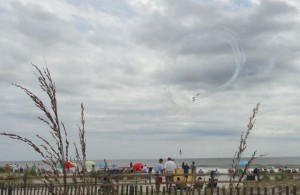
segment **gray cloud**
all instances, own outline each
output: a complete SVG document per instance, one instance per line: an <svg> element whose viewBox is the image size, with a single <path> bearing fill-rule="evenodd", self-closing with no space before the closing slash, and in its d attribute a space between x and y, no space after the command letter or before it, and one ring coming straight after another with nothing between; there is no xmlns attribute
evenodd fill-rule
<svg viewBox="0 0 300 195"><path fill-rule="evenodd" d="M284 143L291 156L298 154L295 148L299 147L294 138L298 137L299 89L298 41L299 27L299 7L283 1L265 0L256 4L244 0L242 4L217 1L151 1L147 2L133 1L63 1L37 1L28 0L20 2L14 1L7 2L0 6L0 21L2 25L0 32L0 79L1 131L12 131L34 138L35 134L43 131L46 127L35 118L41 115L27 96L10 84L19 83L45 98L39 89L31 62L41 67L48 66L57 85L60 115L68 128L71 139L76 139L80 115L80 102L84 103L86 111L88 147L90 158L153 158L172 155L180 147L185 148L187 157L199 157L197 152L193 148L205 145L211 150L201 152L201 157L216 157L233 155L241 133L245 128L252 109L260 100L261 106L251 139L249 150L256 149L277 156L287 155L284 151L269 147L274 140ZM38 158L27 149L19 148L11 148L28 154L28 160ZM136 145L140 146L135 155L130 152ZM218 144L225 147L221 154L217 148ZM110 151L103 150L102 145L110 145ZM200 97L194 103L192 99L198 92ZM7 142L7 138L0 137L1 144ZM18 156L10 156L10 159L20 160Z"/></svg>

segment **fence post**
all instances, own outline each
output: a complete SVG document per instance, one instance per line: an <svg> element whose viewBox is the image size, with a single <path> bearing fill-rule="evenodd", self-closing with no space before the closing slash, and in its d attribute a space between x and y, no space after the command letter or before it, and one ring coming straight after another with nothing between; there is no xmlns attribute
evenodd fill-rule
<svg viewBox="0 0 300 195"><path fill-rule="evenodd" d="M148 185L147 187L146 185L146 195L148 195L149 189ZM142 194L143 194L143 193L142 192Z"/></svg>
<svg viewBox="0 0 300 195"><path fill-rule="evenodd" d="M247 189L246 187L243 187L243 195L246 195Z"/></svg>
<svg viewBox="0 0 300 195"><path fill-rule="evenodd" d="M264 195L267 195L268 194L268 190L267 187L264 187Z"/></svg>
<svg viewBox="0 0 300 195"><path fill-rule="evenodd" d="M253 195L253 187L250 187L250 195Z"/></svg>
<svg viewBox="0 0 300 195"><path fill-rule="evenodd" d="M26 184L27 186L27 172L26 170L23 176L23 183L24 195L27 195Z"/></svg>
<svg viewBox="0 0 300 195"><path fill-rule="evenodd" d="M167 190L168 194L170 195L171 193L171 189ZM177 190L174 190L174 195L177 195Z"/></svg>
<svg viewBox="0 0 300 195"><path fill-rule="evenodd" d="M121 195L125 194L124 193L124 185L121 185Z"/></svg>
<svg viewBox="0 0 300 195"><path fill-rule="evenodd" d="M211 195L213 195L214 185L215 171L211 171L210 174L210 180L211 178L210 183L210 187Z"/></svg>
<svg viewBox="0 0 300 195"><path fill-rule="evenodd" d="M94 195L97 195L97 176L95 173L94 180Z"/></svg>
<svg viewBox="0 0 300 195"><path fill-rule="evenodd" d="M4 191L4 183L2 183L0 184L1 188L0 186L1 190L1 195L3 195Z"/></svg>
<svg viewBox="0 0 300 195"><path fill-rule="evenodd" d="M12 186L13 185L9 184L8 189L8 195L12 195Z"/></svg>
<svg viewBox="0 0 300 195"><path fill-rule="evenodd" d="M281 195L282 195L282 186L281 186L277 189L279 190L278 194Z"/></svg>
<svg viewBox="0 0 300 195"><path fill-rule="evenodd" d="M298 194L295 192L297 191L296 186L293 186L293 195L294 195Z"/></svg>
<svg viewBox="0 0 300 195"><path fill-rule="evenodd" d="M165 195L166 189L165 185L164 187L163 185L162 194L163 195ZM157 192L158 194L160 193L158 192Z"/></svg>
<svg viewBox="0 0 300 195"><path fill-rule="evenodd" d="M130 187L129 184L127 185L126 186L126 195L130 194L129 193L130 188L129 190Z"/></svg>
<svg viewBox="0 0 300 195"><path fill-rule="evenodd" d="M286 186L286 195L289 195L289 186Z"/></svg>
<svg viewBox="0 0 300 195"><path fill-rule="evenodd" d="M275 194L275 187L272 187L272 191L271 194Z"/></svg>
<svg viewBox="0 0 300 195"><path fill-rule="evenodd" d="M225 188L222 188L222 195L225 195Z"/></svg>
<svg viewBox="0 0 300 195"><path fill-rule="evenodd" d="M134 187L134 194L137 195L138 195L138 188L137 183Z"/></svg>
<svg viewBox="0 0 300 195"><path fill-rule="evenodd" d="M149 194L153 195L154 193L154 189L152 185L151 186L151 193Z"/></svg>
<svg viewBox="0 0 300 195"><path fill-rule="evenodd" d="M135 186L131 185L129 187L129 195L134 195L134 187Z"/></svg>
<svg viewBox="0 0 300 195"><path fill-rule="evenodd" d="M207 189L209 188L205 187L204 190L204 195L207 195Z"/></svg>
<svg viewBox="0 0 300 195"><path fill-rule="evenodd" d="M260 187L257 187L257 195L260 195Z"/></svg>

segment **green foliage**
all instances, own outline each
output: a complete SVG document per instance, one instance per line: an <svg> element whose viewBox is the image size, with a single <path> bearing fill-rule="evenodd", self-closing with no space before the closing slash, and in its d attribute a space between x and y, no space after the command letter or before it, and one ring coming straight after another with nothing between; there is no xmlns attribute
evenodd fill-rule
<svg viewBox="0 0 300 195"><path fill-rule="evenodd" d="M9 166L0 166L0 173L8 173L12 172L12 171Z"/></svg>
<svg viewBox="0 0 300 195"><path fill-rule="evenodd" d="M275 176L275 180L278 181L284 181L293 179L293 174L289 172L284 171L282 172L278 175Z"/></svg>
<svg viewBox="0 0 300 195"><path fill-rule="evenodd" d="M89 172L89 176L93 177L97 177L98 173L94 170L93 170Z"/></svg>
<svg viewBox="0 0 300 195"><path fill-rule="evenodd" d="M264 181L270 181L271 179L270 180L270 176L267 172L263 172L262 175L261 180Z"/></svg>
<svg viewBox="0 0 300 195"><path fill-rule="evenodd" d="M38 175L36 169L35 168L31 168L26 170L25 169L25 174L27 174L29 176L37 176Z"/></svg>
<svg viewBox="0 0 300 195"><path fill-rule="evenodd" d="M4 167L0 167L0 173L4 173L7 172L6 168Z"/></svg>

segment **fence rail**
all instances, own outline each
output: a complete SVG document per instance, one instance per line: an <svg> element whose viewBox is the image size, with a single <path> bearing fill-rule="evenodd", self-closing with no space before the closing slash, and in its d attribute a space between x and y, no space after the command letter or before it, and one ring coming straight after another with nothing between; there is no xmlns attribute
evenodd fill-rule
<svg viewBox="0 0 300 195"><path fill-rule="evenodd" d="M215 186L212 180L202 181L203 185L198 188L194 187L195 181L191 182L184 182L188 185L184 188L178 188L176 182L168 183L173 186L167 190L165 181L161 182L160 192L156 192L156 184L153 175L149 174L99 174L84 178L76 176L68 176L67 181L66 192L63 192L63 187L62 182L51 183L51 184L43 182L44 176L38 177L31 177L25 175L17 177L0 177L0 195L47 195L51 194L64 195L122 195L186 195L258 195L293 195L300 194L300 183L299 174L294 174L287 179L277 181L273 180L261 181L244 181L239 188L229 188L229 180L216 180L217 182ZM109 177L114 182L108 182L103 179ZM62 177L58 177L56 181L62 180ZM268 177L277 176L273 174Z"/></svg>
<svg viewBox="0 0 300 195"><path fill-rule="evenodd" d="M49 186L42 184L31 184L25 186L21 184L7 184L5 185L1 184L0 191L1 195L46 195L53 194L76 195L82 194L89 195L97 195L104 194L119 195L156 195L155 187L151 186L139 185L128 185L130 184L122 185L117 185L113 192L107 185L108 188L101 188L104 186L92 186L72 185L68 185L66 194L62 192L60 187L56 186L53 192L49 192ZM159 194L164 195L204 195L213 195L211 194L221 195L271 195L269 194L276 195L274 194L283 195L295 195L300 193L299 187L293 186L279 186L277 187L272 187L271 189L267 187L244 187L236 189L214 188L213 189L206 187L202 189L192 189L188 190L184 189L177 190L173 187L171 190L167 190L164 186Z"/></svg>

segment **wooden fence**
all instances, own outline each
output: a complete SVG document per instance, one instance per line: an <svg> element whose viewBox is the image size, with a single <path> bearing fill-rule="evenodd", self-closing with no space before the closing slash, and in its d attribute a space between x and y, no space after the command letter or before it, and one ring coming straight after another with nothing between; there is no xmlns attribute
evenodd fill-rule
<svg viewBox="0 0 300 195"><path fill-rule="evenodd" d="M293 195L300 194L300 186L299 175L293 175L293 177L283 181L274 181L270 180L266 181L246 181L241 184L239 188L235 188L229 189L228 180L217 180L216 184L214 180L208 181L210 180L203 181L203 185L199 188L194 188L193 186L194 182L187 182L188 187L180 189L176 188L176 183L174 182L170 183L174 186L167 190L165 181L161 182L160 192L156 194L156 185L152 174L128 174L116 175L112 174L110 175L97 175L86 178L85 182L76 181L74 181L74 176L68 176L68 183L66 189L66 193L62 193L63 185L58 183L54 185L50 185L41 181L45 177L30 177L26 176L16 177L0 177L0 195L46 195L50 194L77 195L145 195L207 195L275 195ZM113 180L113 184L102 179L109 176Z"/></svg>
<svg viewBox="0 0 300 195"><path fill-rule="evenodd" d="M187 190L183 189L177 190L173 187L169 192L164 186L159 194L164 195L210 195L214 194L219 195L271 195L269 194L276 195L274 194L283 195L293 195L300 194L300 190L295 186L291 187L287 186L280 186L278 187L273 187L270 189L267 187L260 188L262 187L244 187L236 189L215 188L211 188L205 187L202 189L189 189ZM155 188L154 186L136 185L132 185L128 184L124 185L117 185L114 191L111 191L109 185L107 188L103 188L103 186L88 186L90 187L80 185L68 184L67 189L67 193L62 193L61 190L62 188L58 186L55 187L54 194L74 195L84 194L85 195L101 195L99 194L108 195L156 195ZM53 194L49 192L49 186L42 184L32 184L28 185L16 184L1 184L0 189L0 195L46 195Z"/></svg>

